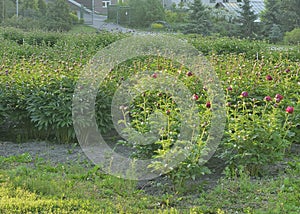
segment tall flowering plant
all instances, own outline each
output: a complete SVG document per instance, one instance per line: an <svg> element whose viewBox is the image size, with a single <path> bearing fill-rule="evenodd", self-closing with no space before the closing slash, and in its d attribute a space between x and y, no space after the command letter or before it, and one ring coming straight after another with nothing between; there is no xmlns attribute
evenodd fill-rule
<svg viewBox="0 0 300 214"><path fill-rule="evenodd" d="M266 96L262 101L251 97L249 92L243 91L235 105L229 105L227 108L228 122L228 126L224 140L224 144L225 149L222 155L228 162L230 170L233 171L240 165L244 166L245 170L252 175L260 175L264 166L283 159L286 151L292 143L287 139L292 134L290 130L292 126L291 119L294 112L294 107L292 106L284 107L281 101L285 98L280 94L276 94L273 98L270 96Z"/></svg>

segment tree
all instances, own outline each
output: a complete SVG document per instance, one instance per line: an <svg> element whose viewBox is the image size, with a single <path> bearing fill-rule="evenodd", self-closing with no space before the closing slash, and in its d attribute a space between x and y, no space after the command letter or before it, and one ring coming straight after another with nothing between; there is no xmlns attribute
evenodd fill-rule
<svg viewBox="0 0 300 214"><path fill-rule="evenodd" d="M165 20L165 13L162 4L160 0L130 0L128 4L131 10L130 20L130 24L135 27L145 27L149 26L152 22L160 20Z"/></svg>
<svg viewBox="0 0 300 214"><path fill-rule="evenodd" d="M275 43L282 40L283 36L282 32L279 26L280 25L273 24L272 28L270 29L270 33L269 38L271 42Z"/></svg>
<svg viewBox="0 0 300 214"><path fill-rule="evenodd" d="M281 1L277 0L265 0L265 10L261 13L261 17L262 23L264 26L263 35L264 33L267 37L269 33L274 24L276 25L280 25L280 20L278 14L279 16L280 10L280 5Z"/></svg>
<svg viewBox="0 0 300 214"><path fill-rule="evenodd" d="M21 0L19 1L20 9L20 15L24 16L23 17L27 16L28 17L32 17L37 16L38 7L38 3L37 0Z"/></svg>
<svg viewBox="0 0 300 214"><path fill-rule="evenodd" d="M290 32L286 32L285 37L284 35L284 40L286 44L292 44L296 45L300 43L300 28L296 28Z"/></svg>
<svg viewBox="0 0 300 214"><path fill-rule="evenodd" d="M265 33L267 37L269 33L270 32L273 25L273 24L278 25L282 31L283 32L291 31L295 28L300 27L300 1L298 0L265 0L265 12L264 10L261 16L262 20L262 21L265 26Z"/></svg>
<svg viewBox="0 0 300 214"><path fill-rule="evenodd" d="M38 0L37 4L39 12L42 14L45 14L47 10L47 5L45 1L46 0Z"/></svg>
<svg viewBox="0 0 300 214"><path fill-rule="evenodd" d="M14 1L10 0L0 0L0 23L6 19L12 17L14 14L15 16L15 5Z"/></svg>
<svg viewBox="0 0 300 214"><path fill-rule="evenodd" d="M44 21L45 25L48 30L59 31L67 31L71 29L72 24L72 20L70 12L69 6L65 0L55 0L53 3L49 1L46 14L46 18Z"/></svg>
<svg viewBox="0 0 300 214"><path fill-rule="evenodd" d="M241 7L241 11L239 11L239 20L241 24L240 29L241 36L246 37L253 37L255 34L255 20L257 19L257 15L253 12L252 7L250 4L250 0L244 0L244 4Z"/></svg>
<svg viewBox="0 0 300 214"><path fill-rule="evenodd" d="M280 1L280 11L278 14L278 18L280 21L280 25L282 30L285 32L293 30L295 28L300 27L300 1L298 0L283 0L285 1Z"/></svg>
<svg viewBox="0 0 300 214"><path fill-rule="evenodd" d="M184 29L184 33L193 33L205 35L209 35L211 32L212 24L210 20L211 20L211 16L209 10L203 5L201 0L196 0L191 4L190 8L191 14L190 12L189 18L189 22L185 30Z"/></svg>

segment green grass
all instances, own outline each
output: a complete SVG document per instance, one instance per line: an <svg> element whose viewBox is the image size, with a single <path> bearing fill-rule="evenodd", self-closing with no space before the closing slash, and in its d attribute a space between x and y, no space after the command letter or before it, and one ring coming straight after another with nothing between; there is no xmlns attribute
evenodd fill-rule
<svg viewBox="0 0 300 214"><path fill-rule="evenodd" d="M199 187L197 191L181 193L173 191L166 187L166 192L162 194L150 194L145 191L138 189L135 181L124 180L102 173L100 168L93 166L88 163L58 164L52 164L38 158L34 158L27 154L23 154L18 156L0 157L0 213L119 213L233 213L237 211L241 213L300 213L299 203L300 199L300 168L299 159L289 162L286 172L275 177L266 177L259 179L254 179L242 173L237 177L229 179L225 178L220 179L218 184L212 189L205 191Z"/></svg>
<svg viewBox="0 0 300 214"><path fill-rule="evenodd" d="M77 25L73 26L71 30L70 29L69 33L74 33L72 34L79 33L96 33L97 31L97 29L87 25L81 24L82 25Z"/></svg>

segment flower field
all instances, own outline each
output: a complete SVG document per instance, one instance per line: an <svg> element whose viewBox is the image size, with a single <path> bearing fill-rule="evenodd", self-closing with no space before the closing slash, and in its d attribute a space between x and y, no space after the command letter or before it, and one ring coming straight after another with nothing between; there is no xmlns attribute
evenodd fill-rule
<svg viewBox="0 0 300 214"><path fill-rule="evenodd" d="M215 155L226 163L226 169L230 177L238 176L244 173L251 176L268 176L267 168L284 160L290 153L291 145L300 144L300 46L278 48L274 50L270 45L263 42L224 38L177 35L178 38L186 40L204 54L214 69L221 83L225 98L226 124L220 145ZM115 34L105 32L96 34L75 34L28 32L7 28L2 28L0 38L0 139L21 142L32 140L46 140L62 143L77 143L72 120L72 99L76 83L83 68L98 50L129 35ZM163 78L163 73L172 74L185 84L191 93L190 101L196 106L199 113L200 127L196 127L198 135L193 138L191 151L175 169L167 174L174 184L182 187L191 180L195 180L200 175L209 173L211 169L200 165L202 150L205 146L211 124L210 119L215 104L208 94L207 86L188 68L160 57L139 57L122 63L113 69L100 86L96 101L96 119L99 130L103 133L112 133L111 104L114 93L121 84L132 75L151 70L151 78L156 79ZM147 133L153 125L147 120L153 112L159 111L167 120L166 126L159 133L159 140L147 145L143 145L122 141L115 142L134 149L131 157L157 160L150 166L157 170L165 166L159 160L166 160L173 145L179 139L181 122L180 110L170 94L149 90L138 95L128 108L123 106L124 115L130 115L130 125L140 133ZM79 207L87 207L87 204L78 205L77 201L66 202L68 207L74 204ZM132 129L125 130L126 134L134 138ZM36 197L33 193L29 198Z"/></svg>

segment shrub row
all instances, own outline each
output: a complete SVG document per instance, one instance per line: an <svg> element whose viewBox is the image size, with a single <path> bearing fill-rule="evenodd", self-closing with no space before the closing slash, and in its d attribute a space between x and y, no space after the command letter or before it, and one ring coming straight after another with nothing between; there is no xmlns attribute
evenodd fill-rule
<svg viewBox="0 0 300 214"><path fill-rule="evenodd" d="M263 43L256 42L252 43L246 40L231 41L227 38L215 39L189 36L185 38L207 55L222 82L227 104L227 125L222 143L223 150L220 155L226 160L233 170L242 164L247 170L255 175L262 171L262 166L281 160L292 142L299 143L300 106L299 75L299 63L282 56L279 61L276 51L265 53L260 49L268 47ZM10 136L22 138L49 138L54 136L59 142L69 142L75 140L72 119L72 100L75 84L84 65L99 49L127 35L104 33L102 34L80 35L58 34L56 43L50 47L45 44L37 45L25 43L19 44L8 37L0 39L3 46L0 64L0 107L2 126L11 131ZM102 132L109 130L112 126L110 110L112 97L117 87L132 74L149 70L153 71L152 77L159 80L162 71L178 76L181 81L185 83L191 92L191 98L199 110L199 118L202 125L198 130L201 135L196 137L191 154L187 154L187 159L179 165L172 175L174 179L193 178L199 173L206 173L205 169L198 164L201 152L206 140L210 126L210 114L214 101L209 99L206 93L207 88L188 69L164 59L151 57L133 59L123 63L112 70L100 87L96 102L96 117L99 128ZM143 122L154 112L159 111L168 121L168 129L162 129L158 140L149 145L143 146L132 144L127 144L135 149L134 156L146 158L164 159L180 135L180 111L170 96L160 91L149 91L137 96L126 113L130 115L132 127L141 133L145 133L151 129L151 122ZM159 171L164 166L159 161L151 166ZM259 49L261 57L257 58L252 56ZM22 32L26 38L30 38L31 33ZM129 128L127 135L134 136ZM16 129L23 132L16 133Z"/></svg>

